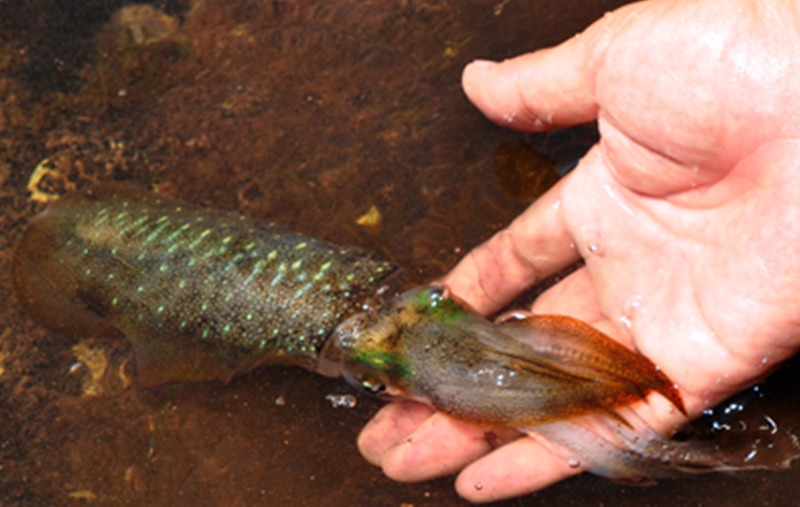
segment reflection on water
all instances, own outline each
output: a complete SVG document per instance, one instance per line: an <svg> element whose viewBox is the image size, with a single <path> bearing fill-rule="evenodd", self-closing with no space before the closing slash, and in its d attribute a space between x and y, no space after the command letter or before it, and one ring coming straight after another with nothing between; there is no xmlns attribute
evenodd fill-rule
<svg viewBox="0 0 800 507"><path fill-rule="evenodd" d="M337 1L175 0L115 15L125 2L32 0L0 3L0 257L0 286L9 294L11 249L26 220L42 205L30 202L25 187L35 166L48 169L40 187L53 192L103 179L130 179L183 199L277 221L313 236L373 249L405 266L420 282L442 273L466 251L513 218L576 157L574 135L524 136L493 127L471 108L458 89L462 65L477 57L500 58L560 41L622 1ZM189 384L146 393L130 387L130 347L124 340L61 336L48 332L25 316L13 298L4 298L0 326L0 501L5 505L460 505L449 479L416 485L394 484L360 459L354 437L379 404L359 396L356 408L335 408L326 397L352 394L343 383L288 369L261 369L228 384ZM685 504L718 503L780 504L799 493L786 474L755 474L690 478L647 489L630 489L590 477L578 478L509 505ZM765 412L783 428L799 411L785 405L787 387L797 375L787 369L775 387L766 386L750 417L761 418ZM371 210L380 214L380 227L358 225Z"/></svg>

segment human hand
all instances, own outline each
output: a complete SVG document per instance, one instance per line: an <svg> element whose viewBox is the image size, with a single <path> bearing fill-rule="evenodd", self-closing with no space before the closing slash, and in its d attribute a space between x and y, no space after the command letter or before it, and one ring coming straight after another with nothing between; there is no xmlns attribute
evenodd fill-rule
<svg viewBox="0 0 800 507"><path fill-rule="evenodd" d="M597 119L601 138L575 169L504 230L470 253L443 281L455 294L483 313L497 310L534 283L584 258L586 264L543 294L533 305L534 313L567 314L590 323L651 359L678 385L691 417L761 377L800 348L800 257L795 251L800 238L800 52L800 12L795 4L780 1L708 0L679 2L655 1L631 4L607 16L564 44L496 64L477 61L466 68L462 82L467 95L490 119L513 128L533 132ZM364 430L358 442L363 455L395 480L416 481L461 471L455 484L459 494L473 501L487 501L530 493L579 471L529 437L492 450L481 428L451 418L419 404L403 402L387 405ZM635 408L652 427L667 432L684 421L680 413L657 396Z"/></svg>

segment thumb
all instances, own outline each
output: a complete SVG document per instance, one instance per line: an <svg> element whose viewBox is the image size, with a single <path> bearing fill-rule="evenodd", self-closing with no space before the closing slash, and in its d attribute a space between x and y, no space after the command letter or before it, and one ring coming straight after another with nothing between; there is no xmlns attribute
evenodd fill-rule
<svg viewBox="0 0 800 507"><path fill-rule="evenodd" d="M477 60L466 66L462 76L462 86L468 98L489 118L499 124L524 131L538 131L592 121L597 118L598 108L594 91L594 85L597 63L616 32L627 11L623 10L607 15L580 34L555 47L540 50L498 63L485 60Z"/></svg>

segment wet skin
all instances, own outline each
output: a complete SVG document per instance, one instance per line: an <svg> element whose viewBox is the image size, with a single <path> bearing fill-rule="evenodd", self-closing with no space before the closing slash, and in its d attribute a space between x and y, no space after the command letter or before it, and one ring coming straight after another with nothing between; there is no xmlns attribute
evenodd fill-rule
<svg viewBox="0 0 800 507"><path fill-rule="evenodd" d="M534 282L582 258L585 266L544 294L533 306L533 312L571 315L586 321L651 359L680 387L690 416L695 416L763 376L800 348L798 283L800 260L794 253L800 236L799 220L800 98L792 83L800 79L795 49L800 41L797 6L783 2L707 1L703 2L641 2L615 11L563 45L496 64L487 62L468 65L462 80L467 95L488 117L503 125L522 130L539 130L597 120L602 138L576 169L509 226L470 254L443 280L453 292L481 312L493 312ZM401 404L386 407L364 431L359 442L364 455L397 480L419 480L460 471L456 486L460 494L473 501L488 501L532 492L578 472L535 440L523 439L495 451L481 439L482 429L453 421L424 407ZM652 403L636 408L650 426L669 433L685 419L666 404Z"/></svg>

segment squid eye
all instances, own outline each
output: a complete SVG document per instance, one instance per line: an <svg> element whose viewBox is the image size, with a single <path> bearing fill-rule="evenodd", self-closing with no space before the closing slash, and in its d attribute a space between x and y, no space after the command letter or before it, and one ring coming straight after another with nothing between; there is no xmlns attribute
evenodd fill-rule
<svg viewBox="0 0 800 507"><path fill-rule="evenodd" d="M446 288L441 285L433 285L428 288L429 292L430 299L441 299L447 297L446 292Z"/></svg>
<svg viewBox="0 0 800 507"><path fill-rule="evenodd" d="M387 383L382 382L371 375L366 375L350 372L346 370L343 375L346 381L359 390L370 395L379 396L387 392Z"/></svg>
<svg viewBox="0 0 800 507"><path fill-rule="evenodd" d="M373 379L364 379L361 383L361 387L368 393L374 395L379 395L386 392L386 385Z"/></svg>

